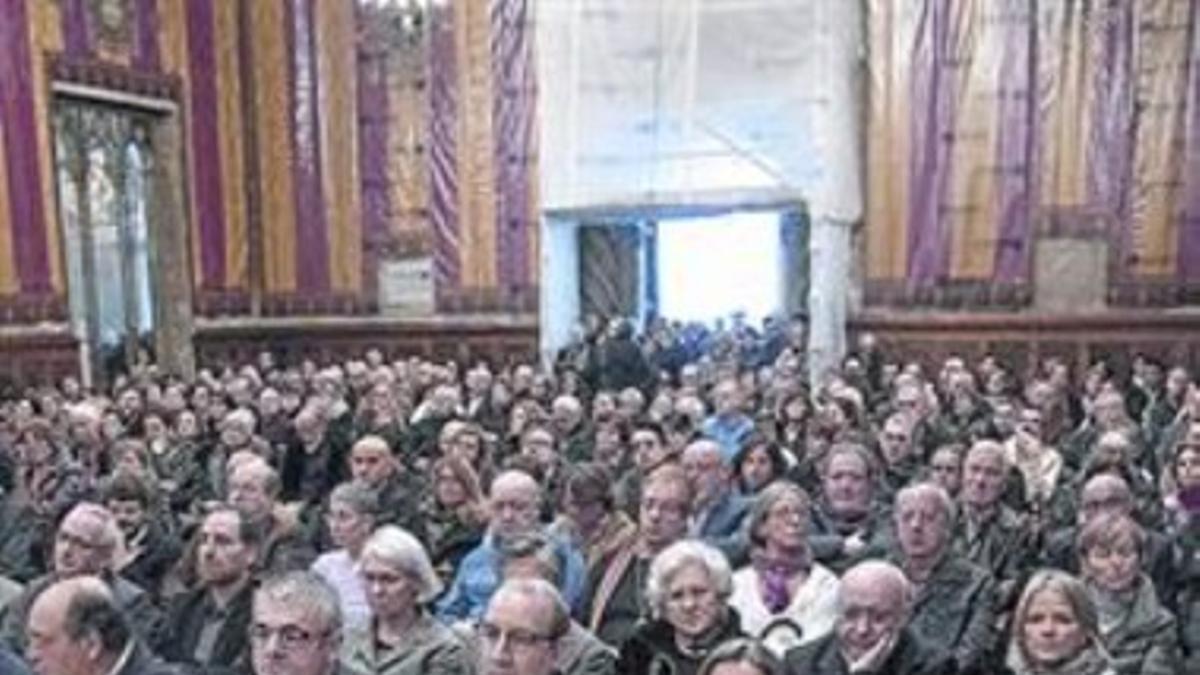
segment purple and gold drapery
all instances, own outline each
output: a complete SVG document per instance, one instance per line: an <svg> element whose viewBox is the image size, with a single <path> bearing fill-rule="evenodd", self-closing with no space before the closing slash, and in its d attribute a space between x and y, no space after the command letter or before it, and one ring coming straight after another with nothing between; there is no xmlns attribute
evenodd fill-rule
<svg viewBox="0 0 1200 675"><path fill-rule="evenodd" d="M1200 7L1188 0L873 0L869 3L870 103L868 162L867 279L876 299L925 302L953 301L984 302L1018 302L1029 281L1031 257L1037 236L1065 232L1108 239L1112 252L1111 277L1115 291L1158 285L1186 288L1200 284L1200 133Z"/></svg>
<svg viewBox="0 0 1200 675"><path fill-rule="evenodd" d="M103 26L93 0L0 0L0 321L61 316L66 293L51 140L51 60L126 78L169 82L178 97L184 156L192 274L200 311L243 312L254 288L260 289L267 312L340 312L370 306L372 256L411 241L436 258L439 291L497 298L535 288L538 214L532 0L463 0L431 4L427 41L414 62L394 59L375 69L361 54L362 18L355 0L128 0L121 30ZM58 308L23 315L4 309L25 301Z"/></svg>

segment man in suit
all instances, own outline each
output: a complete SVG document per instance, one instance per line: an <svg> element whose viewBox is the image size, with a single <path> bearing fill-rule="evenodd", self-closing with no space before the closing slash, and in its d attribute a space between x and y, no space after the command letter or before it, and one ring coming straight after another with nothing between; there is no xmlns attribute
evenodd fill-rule
<svg viewBox="0 0 1200 675"><path fill-rule="evenodd" d="M931 651L906 625L910 616L914 595L913 588L899 568L887 562L872 560L854 565L842 577L840 610L834 632L823 638L790 651L785 655L788 673L820 673L824 675L848 675L852 673L886 673L890 675L949 675L956 672L953 663Z"/></svg>
<svg viewBox="0 0 1200 675"><path fill-rule="evenodd" d="M734 492L731 486L730 468L724 460L722 448L718 442L706 438L691 442L684 451L682 464L692 486L693 496L692 511L689 523L689 535L712 545L720 550L736 564L745 555L746 537L742 527L748 512L748 501Z"/></svg>
<svg viewBox="0 0 1200 675"><path fill-rule="evenodd" d="M30 610L26 627L29 639L27 654L28 660L38 675L167 675L176 672L157 661L136 639L114 594L98 576L77 576L51 584L35 600Z"/></svg>
<svg viewBox="0 0 1200 675"><path fill-rule="evenodd" d="M169 639L164 643L163 654L170 662L233 667L242 659L246 652L252 600L252 576L258 549L261 543L261 532L230 507L223 507L210 512L203 521L197 534L196 563L200 587L177 596L168 613Z"/></svg>
<svg viewBox="0 0 1200 675"><path fill-rule="evenodd" d="M112 597L125 614L134 632L152 648L156 648L163 637L162 614L144 589L112 572L115 553L123 536L114 516L107 508L91 502L81 502L69 511L57 528L53 548L52 571L30 582L20 596L13 599L5 609L2 631L3 639L16 651L23 652L26 642L25 628L31 605L45 589L59 581L79 576L100 576L108 583Z"/></svg>

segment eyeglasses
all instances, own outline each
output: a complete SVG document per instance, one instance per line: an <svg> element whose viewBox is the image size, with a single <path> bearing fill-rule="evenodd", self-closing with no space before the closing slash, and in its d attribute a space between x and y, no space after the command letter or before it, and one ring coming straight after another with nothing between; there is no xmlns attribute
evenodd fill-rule
<svg viewBox="0 0 1200 675"><path fill-rule="evenodd" d="M286 625L276 628L261 624L254 624L249 631L252 642L262 645L267 644L272 636L277 636L282 647L287 650L293 650L312 645L316 639L323 639L331 633L327 630L317 634L295 625Z"/></svg>
<svg viewBox="0 0 1200 675"><path fill-rule="evenodd" d="M515 650L530 650L540 644L553 642L557 639L553 636L520 629L507 630L488 622L482 622L478 627L478 633L481 639L489 645L496 645L502 641Z"/></svg>

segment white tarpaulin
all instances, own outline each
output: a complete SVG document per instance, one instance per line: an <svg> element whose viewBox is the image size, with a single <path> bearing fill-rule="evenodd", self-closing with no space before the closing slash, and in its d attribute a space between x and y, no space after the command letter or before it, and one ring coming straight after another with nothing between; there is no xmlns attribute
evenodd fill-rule
<svg viewBox="0 0 1200 675"><path fill-rule="evenodd" d="M609 204L684 201L703 193L800 194L847 220L857 220L861 208L857 146L858 110L845 104L855 98L847 66L857 68L861 47L861 13L855 0L542 0L537 4L543 205L552 210ZM842 133L837 125L851 125L850 133Z"/></svg>

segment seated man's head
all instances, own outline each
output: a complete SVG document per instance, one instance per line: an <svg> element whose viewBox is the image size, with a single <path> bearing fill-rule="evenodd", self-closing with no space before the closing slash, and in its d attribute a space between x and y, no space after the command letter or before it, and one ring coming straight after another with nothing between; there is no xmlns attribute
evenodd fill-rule
<svg viewBox="0 0 1200 675"><path fill-rule="evenodd" d="M333 675L337 670L342 624L339 601L336 593L316 574L309 572L290 572L264 581L254 593L250 634L253 671L255 675Z"/></svg>
<svg viewBox="0 0 1200 675"><path fill-rule="evenodd" d="M940 559L949 541L954 511L953 501L943 488L933 483L919 483L902 489L896 496L894 517L900 550L905 558L918 564L928 564Z"/></svg>
<svg viewBox="0 0 1200 675"><path fill-rule="evenodd" d="M353 479L373 487L378 487L382 485L397 471L398 463L386 440L379 436L367 435L355 442L351 449L350 458L350 466Z"/></svg>
<svg viewBox="0 0 1200 675"><path fill-rule="evenodd" d="M723 460L721 445L710 439L700 439L689 444L683 453L682 465L691 483L695 505L699 507L706 506L720 498L729 487L730 472Z"/></svg>
<svg viewBox="0 0 1200 675"><path fill-rule="evenodd" d="M614 503L612 492L612 475L605 465L598 462L585 462L580 464L571 466L567 469L563 485L561 511L571 522L577 532L586 535L591 534L602 525L606 517L613 511Z"/></svg>
<svg viewBox="0 0 1200 675"><path fill-rule="evenodd" d="M836 625L836 633L841 652L847 661L858 669L874 671L885 662L909 616L913 595L912 587L901 570L890 563L874 560L855 565L843 575L840 591L841 605Z"/></svg>
<svg viewBox="0 0 1200 675"><path fill-rule="evenodd" d="M479 671L483 675L550 675L555 672L559 640L570 630L570 615L566 604L554 586L542 579L512 579L504 582L491 598L484 616L478 628L481 645Z"/></svg>
<svg viewBox="0 0 1200 675"><path fill-rule="evenodd" d="M581 402L575 396L567 395L561 395L554 399L551 408L551 417L556 430L561 434L571 434L582 421L584 412Z"/></svg>
<svg viewBox="0 0 1200 675"><path fill-rule="evenodd" d="M54 573L62 578L84 575L102 575L111 569L116 551L123 541L123 536L117 521L109 510L95 503L83 502L71 509L59 524L56 533L53 552Z"/></svg>
<svg viewBox="0 0 1200 675"><path fill-rule="evenodd" d="M898 465L913 457L915 452L912 435L912 426L908 415L897 413L888 417L878 435L878 444L882 458L889 466Z"/></svg>
<svg viewBox="0 0 1200 675"><path fill-rule="evenodd" d="M490 531L492 535L501 539L537 530L541 500L541 489L537 482L525 471L511 470L500 474L493 480L489 494L489 501L491 514Z"/></svg>
<svg viewBox="0 0 1200 675"><path fill-rule="evenodd" d="M1088 480L1080 491L1078 517L1080 524L1085 524L1102 515L1116 515L1127 516L1132 514L1135 505L1133 493L1124 479L1112 473L1100 473Z"/></svg>
<svg viewBox="0 0 1200 675"><path fill-rule="evenodd" d="M691 483L682 468L672 463L657 469L647 477L642 487L638 520L641 543L648 553L655 553L686 535L693 500Z"/></svg>
<svg viewBox="0 0 1200 675"><path fill-rule="evenodd" d="M984 440L978 441L970 448L963 462L963 481L960 497L961 501L970 508L987 509L998 504L1003 494L1009 471L1003 448L998 442Z"/></svg>
<svg viewBox="0 0 1200 675"><path fill-rule="evenodd" d="M152 496L150 487L142 476L128 471L118 471L109 481L104 492L105 504L116 520L126 540L129 541L141 531L147 523L151 508Z"/></svg>
<svg viewBox="0 0 1200 675"><path fill-rule="evenodd" d="M221 444L231 451L245 447L251 440L257 423L254 415L248 408L238 408L228 413L221 420L219 426Z"/></svg>
<svg viewBox="0 0 1200 675"><path fill-rule="evenodd" d="M80 576L54 583L39 594L31 606L26 627L28 642L26 657L37 675L102 675L113 672L129 643L131 631L123 612L106 584L96 576Z"/></svg>
<svg viewBox="0 0 1200 675"><path fill-rule="evenodd" d="M234 508L224 507L215 510L206 515L197 534L197 574L202 583L210 587L234 587L249 579L252 573L263 534L260 529L248 521Z"/></svg>
<svg viewBox="0 0 1200 675"><path fill-rule="evenodd" d="M866 516L870 511L874 497L874 491L877 469L869 452L861 445L846 443L833 446L823 460L821 466L822 491L826 503L832 514L838 517L852 520Z"/></svg>
<svg viewBox="0 0 1200 675"><path fill-rule="evenodd" d="M232 467L228 480L228 502L253 523L260 523L269 518L275 506L277 496L281 488L279 473L264 460L258 457L244 461Z"/></svg>

